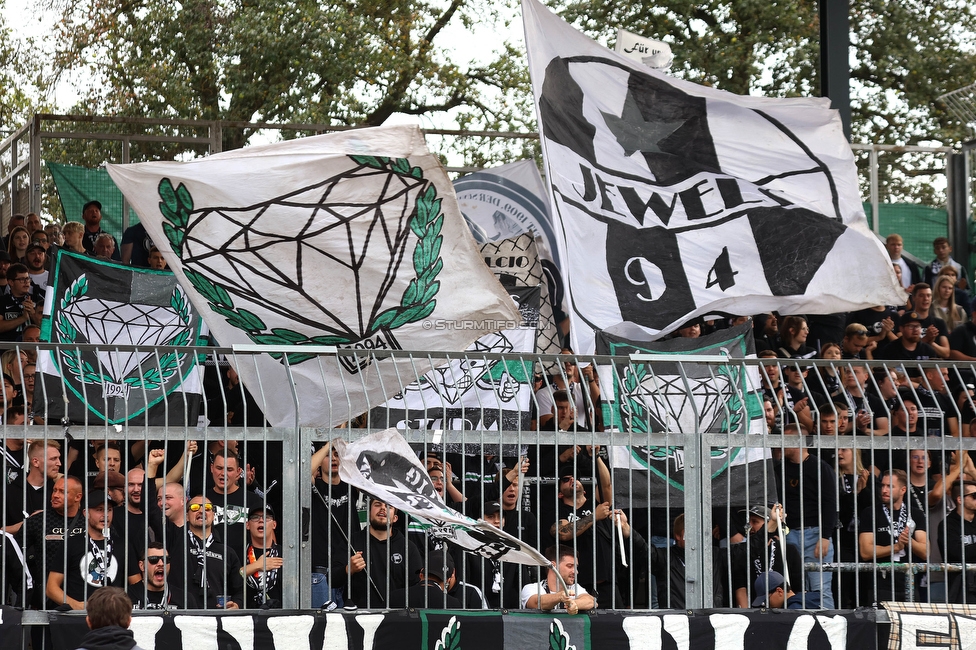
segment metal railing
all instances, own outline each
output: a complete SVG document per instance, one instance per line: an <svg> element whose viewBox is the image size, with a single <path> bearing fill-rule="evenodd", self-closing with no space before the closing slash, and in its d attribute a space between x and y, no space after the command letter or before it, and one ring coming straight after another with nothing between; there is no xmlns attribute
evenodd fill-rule
<svg viewBox="0 0 976 650"><path fill-rule="evenodd" d="M118 496L113 536L136 541L117 562L113 582L147 573L137 560L154 554L146 527L158 526L169 555L170 585L192 585L203 606L216 607L216 595L291 608L322 606L322 577L330 584L324 601L384 609L402 582L413 583L420 568L436 578L443 565L429 543L438 541L423 521L402 513L390 527L409 544L387 553L369 537L369 503L341 486L331 488L330 454L320 446L337 437L352 441L391 426L398 427L433 473L449 474L444 497L463 513L481 518L487 502L499 502L505 527L537 549L568 547L575 551L579 584L598 593L599 607L618 609L681 608L752 605L757 574L770 566L787 574L796 593L829 584L835 608L870 605L880 598L944 601L957 599L943 588L962 570L964 539L938 541L938 525L963 524L959 510L946 514L949 483L958 470L976 485L976 441L970 437L976 367L964 363L738 359L724 357L479 355L392 351L386 357L453 362L439 377L442 385L425 393L422 407L402 407L398 394L422 379L413 363L396 364L402 374L375 409L337 427L269 427L260 415L263 405L288 393L266 385L249 395L227 377L227 368L249 362L250 352L218 348L183 349L196 357L202 378L198 409L188 392L171 391L160 400L169 421L110 424L96 414L105 398L104 378L93 378L83 399L50 369L62 350L54 346L18 344L0 362L19 386L29 386L36 367L27 423L18 421L25 404L9 392L4 394L4 521L15 528L31 505L71 501L50 483L72 461L68 475L79 475L88 499L94 474L107 465L127 474L126 489L80 503L96 510ZM23 531L4 541L6 551L17 545L36 575L35 588L48 593L52 574L65 576L60 591L68 590L72 553L95 542L88 563L90 586L104 580L102 531L64 506L29 518L22 530L39 526L46 535L39 548L24 548ZM466 584L454 592L466 607L480 607L479 592L492 607L519 608L521 587L546 580L546 573L453 552L456 580ZM220 552L210 580L202 580L187 529L176 524L190 513L180 501L209 493L221 544L237 548L238 564ZM252 536L251 509L272 507L280 566L274 580L257 573L261 538ZM881 521L882 471L907 467L908 481L905 520ZM908 523L927 531L927 547L891 561L879 530ZM135 357L144 368L160 367L169 348L78 346L70 354L101 352L102 364ZM370 352L337 349L316 355L322 367L356 367ZM6 604L23 592L13 553L0 568ZM569 384L578 420L554 407L554 419L537 430L561 386ZM346 576L359 540L367 541L365 581ZM782 545L776 519L763 509L784 502L787 545ZM58 471L44 471L48 441L60 442ZM16 468L23 439L46 453ZM159 487L128 472L159 463ZM598 391L577 381L588 364L596 364ZM169 525L148 497L168 493ZM49 527L68 529L72 519L81 530L64 544ZM122 402L134 412L146 407L135 388ZM440 606L427 596L410 595L409 607ZM515 371L519 368L551 369L541 381ZM20 352L38 355L38 366L18 361ZM239 468L220 451L237 448ZM38 484L40 489L16 491L24 479ZM764 412L763 390L773 397L771 413ZM813 552L823 538L833 554ZM232 495L257 487L246 502ZM784 375L793 387L774 390ZM224 472L232 474L228 487L219 489Z"/></svg>

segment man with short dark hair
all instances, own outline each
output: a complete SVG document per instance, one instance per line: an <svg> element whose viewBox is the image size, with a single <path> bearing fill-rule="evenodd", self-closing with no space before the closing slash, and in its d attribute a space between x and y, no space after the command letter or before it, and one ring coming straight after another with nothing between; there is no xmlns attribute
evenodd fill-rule
<svg viewBox="0 0 976 650"><path fill-rule="evenodd" d="M103 234L108 234L112 237L112 252L110 256L113 260L121 261L120 249L114 237L102 230L100 226L102 218L101 212L102 206L99 201L95 200L86 203L83 207L83 212L82 217L85 224L85 228L82 240L82 246L89 255L97 255L95 248L95 244L99 236Z"/></svg>
<svg viewBox="0 0 976 650"><path fill-rule="evenodd" d="M397 509L374 497L369 503L368 527L350 532L349 541L353 553L346 562L333 556L333 565L330 576L334 581L333 588L345 588L344 600L355 604L359 607L373 609L386 607L388 590L400 589L416 583L416 570L423 566L421 556L415 545L392 526L398 520Z"/></svg>
<svg viewBox="0 0 976 650"><path fill-rule="evenodd" d="M620 532L626 540L630 537L630 526L622 510L614 510L609 500L597 504L588 499L582 483L576 479L573 465L564 465L560 472L560 500L557 507L557 519L550 529L550 534L558 540L558 544L564 544L574 549L578 560L579 582L598 599L603 598L605 606L620 601L622 594L612 595L616 587L613 581L615 559L619 563L620 557L616 555L611 541L618 532L612 530L615 518L620 518Z"/></svg>
<svg viewBox="0 0 976 650"><path fill-rule="evenodd" d="M10 292L0 296L0 313L3 317L0 321L0 341L19 341L24 328L29 324L40 324L43 310L43 296L31 293L34 288L27 267L19 263L9 265L6 276Z"/></svg>
<svg viewBox="0 0 976 650"><path fill-rule="evenodd" d="M564 545L559 547L553 546L546 549L545 556L552 562L545 579L537 583L526 584L522 589L520 596L520 607L524 609L540 609L544 611L561 610L573 615L583 611L588 611L597 608L597 602L586 590L583 586L576 583L576 555L571 547ZM557 578L557 573L562 579L562 584Z"/></svg>
<svg viewBox="0 0 976 650"><path fill-rule="evenodd" d="M951 258L952 248L946 237L938 237L933 240L933 252L936 258L924 268L924 281L930 285L934 284L936 278L944 267L951 267L955 269L957 273L958 281L957 285L961 288L965 289L967 285L966 280L966 269L958 262Z"/></svg>
<svg viewBox="0 0 976 650"><path fill-rule="evenodd" d="M238 557L243 557L246 541L245 523L248 511L262 505L261 498L240 485L240 462L238 456L227 448L214 454L210 469L214 487L207 491L206 496L214 506L214 525L224 543L234 550Z"/></svg>
<svg viewBox="0 0 976 650"><path fill-rule="evenodd" d="M903 470L890 470L883 475L881 485L881 502L861 511L858 524L860 557L862 561L901 564L926 561L928 548L924 513L911 513L910 501L905 500L908 482L907 475ZM879 571L872 580L870 573L861 576L862 593L862 604L893 600L906 601L906 574L902 571Z"/></svg>
<svg viewBox="0 0 976 650"><path fill-rule="evenodd" d="M948 358L949 351L948 340L949 332L945 321L932 313L933 292L931 286L925 283L919 283L914 286L912 294L912 305L914 312L919 315L922 328L922 340L933 348L941 358Z"/></svg>
<svg viewBox="0 0 976 650"><path fill-rule="evenodd" d="M93 594L88 602L86 621L91 631L82 640L78 650L140 650L135 641L132 631L127 629L131 623L132 602L123 590L115 587L106 587Z"/></svg>

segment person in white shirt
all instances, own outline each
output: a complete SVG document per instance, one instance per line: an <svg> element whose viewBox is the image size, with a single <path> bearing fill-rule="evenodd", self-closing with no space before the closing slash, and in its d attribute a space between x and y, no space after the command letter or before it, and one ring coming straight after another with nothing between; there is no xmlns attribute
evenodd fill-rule
<svg viewBox="0 0 976 650"><path fill-rule="evenodd" d="M564 610L570 614L576 614L582 611L588 611L597 608L597 601L580 585L576 584L576 559L574 549L569 545L549 547L544 554L552 563L545 579L537 583L526 584L520 592L520 607L524 609L540 609L545 611ZM556 574L557 569L567 588L563 590Z"/></svg>

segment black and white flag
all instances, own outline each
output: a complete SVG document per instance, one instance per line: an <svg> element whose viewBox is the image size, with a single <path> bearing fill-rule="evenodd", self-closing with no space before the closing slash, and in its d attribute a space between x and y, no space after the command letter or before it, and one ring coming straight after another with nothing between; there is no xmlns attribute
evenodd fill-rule
<svg viewBox="0 0 976 650"><path fill-rule="evenodd" d="M259 344L268 351L236 364L241 378L272 426L332 426L351 419L386 400L385 388L414 381L432 365L426 360L383 355L390 350L457 351L519 316L509 296L482 263L456 202L453 187L438 159L430 154L417 127L398 126L370 128L245 148L185 162L155 162L108 166L109 174L135 208L152 239L159 243L166 261L222 346ZM326 346L355 352L332 357L315 352Z"/></svg>
<svg viewBox="0 0 976 650"><path fill-rule="evenodd" d="M718 311L746 315L777 309L790 313L833 313L902 301L885 251L868 228L858 192L854 160L837 115L823 98L775 99L735 95L669 77L612 52L572 28L536 0L523 0L526 42L559 247L577 353L594 351L593 333L628 320L652 334L670 332L692 317Z"/></svg>
<svg viewBox="0 0 976 650"><path fill-rule="evenodd" d="M339 439L335 442L340 458L339 474L343 481L368 493L401 511L420 519L422 525L428 527L431 535L489 559L530 565L549 566L550 562L539 551L486 522L468 517L448 507L437 493L425 468L404 438L394 429L388 429L349 443Z"/></svg>

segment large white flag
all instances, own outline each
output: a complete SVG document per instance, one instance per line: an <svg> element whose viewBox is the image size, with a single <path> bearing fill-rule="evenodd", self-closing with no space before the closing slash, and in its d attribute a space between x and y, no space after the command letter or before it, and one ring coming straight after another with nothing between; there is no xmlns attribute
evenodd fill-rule
<svg viewBox="0 0 976 650"><path fill-rule="evenodd" d="M486 522L468 517L448 507L438 495L426 470L408 443L395 429L391 428L348 443L341 439L334 442L340 456L339 474L342 480L366 492L403 512L420 519L432 535L490 559L530 565L549 566L550 562L539 551Z"/></svg>
<svg viewBox="0 0 976 650"><path fill-rule="evenodd" d="M378 351L395 349L461 351L480 336L518 318L518 312L509 295L486 268L459 211L451 183L416 127L381 127L320 136L233 151L193 161L109 165L108 172L135 209L220 344L311 345ZM307 354L272 354L239 364L238 372L273 426L331 426L365 412L429 369L431 364L363 356L321 360Z"/></svg>
<svg viewBox="0 0 976 650"><path fill-rule="evenodd" d="M736 95L675 79L611 52L572 28L536 0L523 0L526 42L564 278L570 302L572 331L579 354L594 351L593 332L629 320L651 334L670 332L692 317L716 311L747 315L776 309L792 313L834 313L902 301L886 252L868 228L859 195L854 160L837 115L823 98L775 99Z"/></svg>

